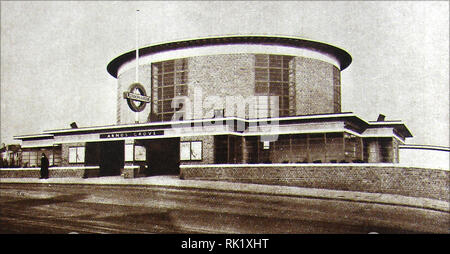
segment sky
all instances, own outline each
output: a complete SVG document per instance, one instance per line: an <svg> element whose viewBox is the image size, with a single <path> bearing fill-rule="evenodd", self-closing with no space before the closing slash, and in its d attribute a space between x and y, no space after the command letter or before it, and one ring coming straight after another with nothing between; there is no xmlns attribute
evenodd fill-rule
<svg viewBox="0 0 450 254"><path fill-rule="evenodd" d="M223 2L201 1L188 2L164 1L120 1L116 2L86 1L1 1L1 84L0 88L1 112L1 143L20 143L12 136L39 133L45 130L70 128L70 123L75 122L81 127L108 125L115 124L117 87L117 80L107 73L106 66L115 57L135 48L135 10L139 8L139 42L141 46L168 41L219 35L275 35L292 36L324 42L345 49L353 58L352 64L342 72L342 111L355 113L365 120L375 120L380 113L386 115L386 120L403 120L414 136L406 143L449 146L449 1L433 2L429 1L395 2L381 1L370 2L356 1L345 2L341 1L288 1L284 2L256 1L229 1Z"/></svg>

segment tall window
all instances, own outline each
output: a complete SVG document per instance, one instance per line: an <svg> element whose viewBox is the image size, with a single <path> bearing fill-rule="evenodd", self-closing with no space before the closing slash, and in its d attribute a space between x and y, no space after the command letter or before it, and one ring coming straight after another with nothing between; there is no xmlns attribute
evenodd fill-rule
<svg viewBox="0 0 450 254"><path fill-rule="evenodd" d="M60 166L61 164L61 148L60 146L57 146L53 147L53 165L56 166ZM52 164L51 161L50 164Z"/></svg>
<svg viewBox="0 0 450 254"><path fill-rule="evenodd" d="M287 134L279 135L277 140L268 144L264 144L259 137L245 137L246 162L251 163L326 163L349 162L361 162L363 157L362 150L362 138L345 133L338 132L336 133L322 133L300 134Z"/></svg>
<svg viewBox="0 0 450 254"><path fill-rule="evenodd" d="M242 148L242 137L237 136L225 135L215 135L214 138L214 156L216 164L224 164L228 163L232 164L241 163L243 159Z"/></svg>
<svg viewBox="0 0 450 254"><path fill-rule="evenodd" d="M290 61L294 58L290 56L257 54L255 57L255 95L264 96L278 96L279 98L278 104L279 108L279 116L289 116L289 79ZM265 103L269 106L268 112L271 112L270 106L274 104L270 102L270 97L268 97L269 102Z"/></svg>
<svg viewBox="0 0 450 254"><path fill-rule="evenodd" d="M38 165L38 155L37 151L33 151L29 150L31 151L23 151L22 154L22 161L23 167L37 167Z"/></svg>
<svg viewBox="0 0 450 254"><path fill-rule="evenodd" d="M182 105L177 108L172 108L172 101L175 96L187 96L188 92L187 87L187 59L178 59L155 63L152 66L152 70L153 74L152 79L154 92L156 96L155 100L156 102L156 121L170 121L174 113L180 109Z"/></svg>

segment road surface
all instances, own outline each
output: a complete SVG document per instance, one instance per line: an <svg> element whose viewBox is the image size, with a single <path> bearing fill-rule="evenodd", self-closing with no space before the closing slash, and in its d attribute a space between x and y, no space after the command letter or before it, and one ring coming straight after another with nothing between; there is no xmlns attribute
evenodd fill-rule
<svg viewBox="0 0 450 254"><path fill-rule="evenodd" d="M236 233L359 233L366 234L370 232L387 233L449 233L449 212L394 205L290 196L269 195L196 189L188 189L172 187L63 184L44 184L0 183L0 233L58 233L62 234L75 233Z"/></svg>

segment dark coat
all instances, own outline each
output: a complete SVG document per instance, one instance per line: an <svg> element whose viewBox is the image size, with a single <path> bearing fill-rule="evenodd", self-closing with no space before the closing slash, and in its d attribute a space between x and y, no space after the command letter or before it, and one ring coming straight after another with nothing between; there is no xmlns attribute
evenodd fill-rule
<svg viewBox="0 0 450 254"><path fill-rule="evenodd" d="M48 178L49 173L48 169L49 165L49 161L46 156L42 156L44 157L41 157L41 168L40 172L41 174L41 178Z"/></svg>

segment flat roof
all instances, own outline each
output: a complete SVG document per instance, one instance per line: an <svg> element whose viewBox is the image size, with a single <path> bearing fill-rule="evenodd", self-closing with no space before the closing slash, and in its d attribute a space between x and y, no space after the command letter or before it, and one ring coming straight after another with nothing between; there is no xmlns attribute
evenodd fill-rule
<svg viewBox="0 0 450 254"><path fill-rule="evenodd" d="M401 149L410 149L427 150L434 150L441 151L450 152L450 147L442 146L430 145L412 144L405 144L398 147Z"/></svg>
<svg viewBox="0 0 450 254"><path fill-rule="evenodd" d="M343 70L349 66L352 61L351 55L344 50L334 46L325 43L293 37L252 35L238 35L236 36L230 36L212 37L193 39L174 41L155 44L139 48L139 55L141 56L153 54L165 51L195 47L219 45L242 44L251 44L274 45L288 46L306 49L309 49L334 56L339 62L341 70ZM135 50L132 50L120 55L112 60L107 66L107 72L117 79L118 70L122 64L136 58Z"/></svg>
<svg viewBox="0 0 450 254"><path fill-rule="evenodd" d="M391 127L400 131L405 134L405 137L413 137L412 133L410 131L403 122L399 120L394 120L396 121L390 120L392 121L369 121L369 128Z"/></svg>
<svg viewBox="0 0 450 254"><path fill-rule="evenodd" d="M68 133L84 132L102 130L112 130L134 128L138 129L152 126L177 125L184 125L188 123L205 122L210 121L233 120L247 122L275 121L303 120L324 119L347 117L351 117L356 118L361 121L367 124L367 123L355 115L351 112L343 112L341 113L315 114L294 116L271 118L263 118L247 119L236 117L211 118L199 119L193 119L178 121L171 121L153 122L126 124L111 125L99 126L85 127L73 128L62 129L46 130L44 132L49 134ZM25 137L23 136L16 136L19 137Z"/></svg>
<svg viewBox="0 0 450 254"><path fill-rule="evenodd" d="M43 133L45 134L29 134L13 136L14 139L21 139L19 140L26 139L30 140L33 139L48 139L53 138L54 135L52 134L47 134Z"/></svg>
<svg viewBox="0 0 450 254"><path fill-rule="evenodd" d="M13 138L22 140L45 139L51 139L56 135L69 135L87 133L110 132L114 131L137 130L135 131L151 128L166 128L170 126L177 125L193 124L197 122L220 121L240 121L246 123L270 121L291 122L308 122L323 121L344 120L344 119L352 121L365 128L370 128L391 127L401 132L406 137L412 137L412 135L406 127L401 121L377 122L368 122L360 118L351 112L344 112L340 113L316 114L284 117L272 118L248 119L233 117L214 118L190 120L159 122L151 122L135 124L108 125L104 126L98 126L75 128L47 130L42 134L30 135L24 135L16 136Z"/></svg>

